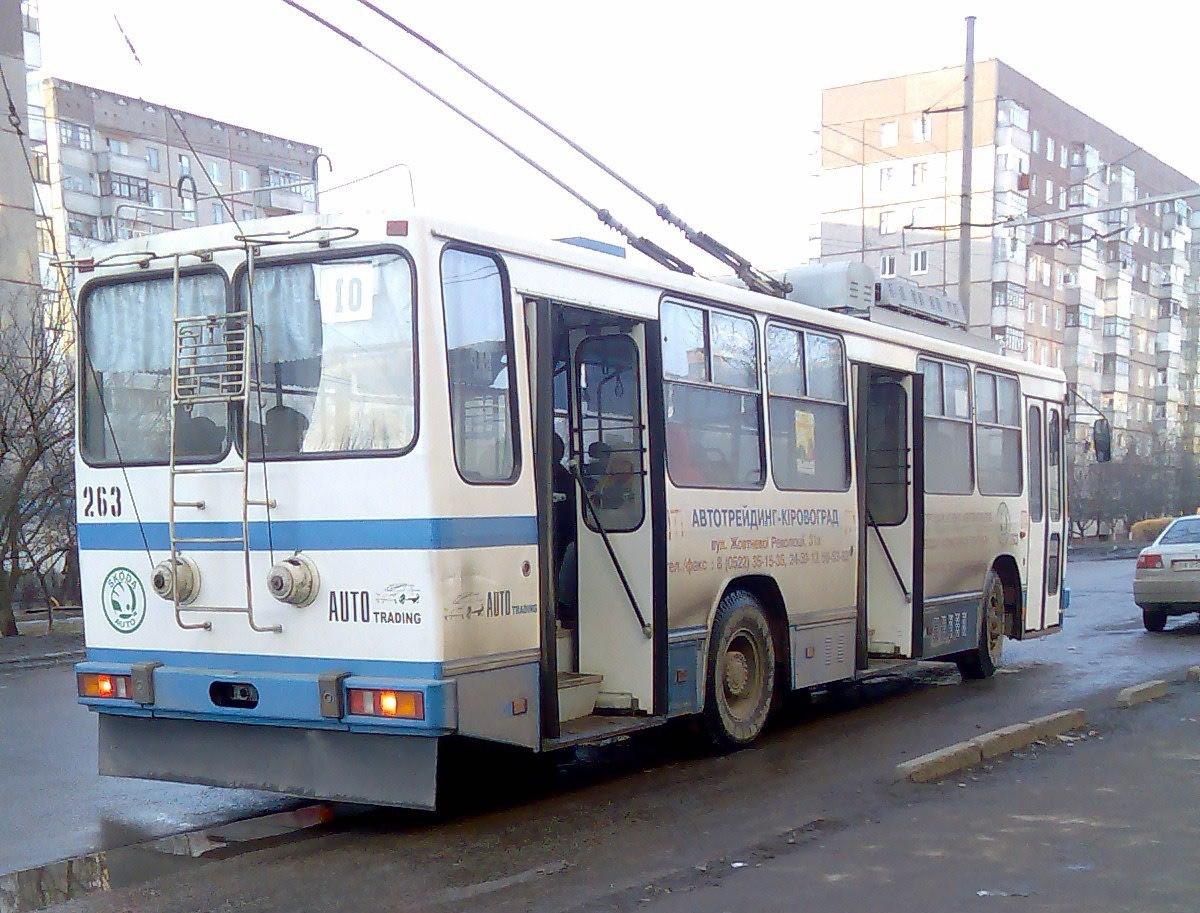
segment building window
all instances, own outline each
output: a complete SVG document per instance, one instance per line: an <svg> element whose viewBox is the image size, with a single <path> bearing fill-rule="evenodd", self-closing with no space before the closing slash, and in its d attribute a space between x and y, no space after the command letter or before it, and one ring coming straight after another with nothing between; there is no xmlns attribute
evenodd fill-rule
<svg viewBox="0 0 1200 913"><path fill-rule="evenodd" d="M1046 137L1046 160L1052 163L1055 161L1055 142L1052 137Z"/></svg>
<svg viewBox="0 0 1200 913"><path fill-rule="evenodd" d="M975 378L976 416L976 445L980 493L986 495L1019 495L1022 487L1021 464L1020 396L1018 384L1015 379L977 370Z"/></svg>
<svg viewBox="0 0 1200 913"><path fill-rule="evenodd" d="M240 191L246 191L250 189L250 179L249 172L247 169L239 167L237 170L237 189Z"/></svg>
<svg viewBox="0 0 1200 913"><path fill-rule="evenodd" d="M462 478L473 484L508 483L516 478L519 468L516 430L516 381L512 353L514 349L505 281L499 259L489 255L449 248L442 255L442 285L455 463Z"/></svg>
<svg viewBox="0 0 1200 913"><path fill-rule="evenodd" d="M880 190L885 190L891 185L894 175L894 169L889 166L882 166L879 171L879 186Z"/></svg>
<svg viewBox="0 0 1200 913"><path fill-rule="evenodd" d="M835 337L773 324L767 330L768 409L770 418L772 474L777 487L785 490L846 491L850 483L848 415L846 397L844 353L841 341Z"/></svg>
<svg viewBox="0 0 1200 913"><path fill-rule="evenodd" d="M923 162L917 162L912 165L912 185L915 187L923 186L927 178L927 163Z"/></svg>
<svg viewBox="0 0 1200 913"><path fill-rule="evenodd" d="M927 492L934 494L965 494L973 491L971 448L971 412L968 369L961 365L921 358L917 361L924 378L925 483Z"/></svg>
<svg viewBox="0 0 1200 913"><path fill-rule="evenodd" d="M191 168L189 156L182 154L178 154L178 168L180 176L189 175L191 174Z"/></svg>
<svg viewBox="0 0 1200 913"><path fill-rule="evenodd" d="M667 467L672 482L678 486L744 489L761 487L765 477L760 406L757 330L754 321L742 316L667 300L661 310L666 431Z"/></svg>
<svg viewBox="0 0 1200 913"><path fill-rule="evenodd" d="M193 222L196 220L195 205L195 197L184 195L182 202L182 207L181 218L187 221Z"/></svg>
<svg viewBox="0 0 1200 913"><path fill-rule="evenodd" d="M247 210L242 210L239 217L239 221L249 221L254 219L254 210L245 209Z"/></svg>
<svg viewBox="0 0 1200 913"><path fill-rule="evenodd" d="M1052 181L1048 177L1045 181L1045 202L1048 204L1053 204L1054 200L1054 186Z"/></svg>
<svg viewBox="0 0 1200 913"><path fill-rule="evenodd" d="M307 183L301 174L276 168L269 168L266 173L266 186L283 189L299 194L306 202L315 202L315 193L312 183Z"/></svg>
<svg viewBox="0 0 1200 913"><path fill-rule="evenodd" d="M895 211L889 210L879 212L879 233L882 235L888 235L896 232L897 228Z"/></svg>
<svg viewBox="0 0 1200 913"><path fill-rule="evenodd" d="M36 222L36 229L38 244L38 249L41 254L53 254L55 250L55 246L53 240L53 228L49 219L43 218L39 218Z"/></svg>
<svg viewBox="0 0 1200 913"><path fill-rule="evenodd" d="M1036 129L1032 130L1031 143L1031 148L1033 153L1038 154L1041 150L1041 138L1040 131Z"/></svg>
<svg viewBox="0 0 1200 913"><path fill-rule="evenodd" d="M896 274L896 259L895 255L885 255L880 258L880 265L879 269L881 277L894 277Z"/></svg>
<svg viewBox="0 0 1200 913"><path fill-rule="evenodd" d="M224 224L226 214L222 204L219 202L214 202L211 207L212 219L212 224Z"/></svg>
<svg viewBox="0 0 1200 913"><path fill-rule="evenodd" d="M219 163L211 160L207 165L207 172L212 183L216 186L220 186L222 184L222 180Z"/></svg>
<svg viewBox="0 0 1200 913"><path fill-rule="evenodd" d="M927 116L923 115L920 117L914 118L912 124L912 137L914 142L930 142L932 139L932 124L931 119Z"/></svg>
<svg viewBox="0 0 1200 913"><path fill-rule="evenodd" d="M59 136L61 144L90 151L93 147L93 138L91 129L86 125L59 119Z"/></svg>
<svg viewBox="0 0 1200 913"><path fill-rule="evenodd" d="M122 155L129 156L129 146L127 141L110 137L106 139L106 144L109 151Z"/></svg>
<svg viewBox="0 0 1200 913"><path fill-rule="evenodd" d="M159 150L154 147L147 147L145 156L148 168L155 173L159 172L161 167Z"/></svg>
<svg viewBox="0 0 1200 913"><path fill-rule="evenodd" d="M928 251L924 249L913 251L910 256L910 272L914 275L926 274L928 270Z"/></svg>
<svg viewBox="0 0 1200 913"><path fill-rule="evenodd" d="M150 197L148 180L124 174L106 172L101 177L101 195L109 195L119 197L137 202L149 203Z"/></svg>
<svg viewBox="0 0 1200 913"><path fill-rule="evenodd" d="M898 141L898 125L896 121L881 123L879 129L880 147L888 148L896 146Z"/></svg>
<svg viewBox="0 0 1200 913"><path fill-rule="evenodd" d="M99 226L97 218L92 216L68 211L66 214L67 218L68 234L75 236L92 240L100 240Z"/></svg>
<svg viewBox="0 0 1200 913"><path fill-rule="evenodd" d="M44 147L34 147L32 150L32 162L35 182L50 184L50 179L49 158L46 149Z"/></svg>

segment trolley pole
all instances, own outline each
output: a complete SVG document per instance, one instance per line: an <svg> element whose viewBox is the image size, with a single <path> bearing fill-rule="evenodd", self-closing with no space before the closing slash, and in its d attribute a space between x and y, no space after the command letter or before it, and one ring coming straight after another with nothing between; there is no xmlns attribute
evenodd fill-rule
<svg viewBox="0 0 1200 913"><path fill-rule="evenodd" d="M966 50L964 72L963 136L962 143L962 174L960 212L959 255L959 299L970 320L971 258L971 217L974 95L974 36L975 16L967 16L966 21Z"/></svg>

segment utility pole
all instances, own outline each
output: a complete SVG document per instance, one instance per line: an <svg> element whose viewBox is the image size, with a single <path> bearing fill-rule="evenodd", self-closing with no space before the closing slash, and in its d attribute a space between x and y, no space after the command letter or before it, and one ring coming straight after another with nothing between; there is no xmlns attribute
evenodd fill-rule
<svg viewBox="0 0 1200 913"><path fill-rule="evenodd" d="M964 71L963 133L962 146L962 172L959 247L959 301L970 318L971 262L971 223L974 90L974 34L975 16L967 16L966 21L966 51Z"/></svg>

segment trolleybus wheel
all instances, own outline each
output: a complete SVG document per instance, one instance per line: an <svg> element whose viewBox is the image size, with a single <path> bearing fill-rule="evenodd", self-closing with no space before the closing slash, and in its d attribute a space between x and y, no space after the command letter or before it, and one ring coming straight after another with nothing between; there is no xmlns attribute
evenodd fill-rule
<svg viewBox="0 0 1200 913"><path fill-rule="evenodd" d="M704 717L710 733L720 747L739 748L754 741L764 728L774 698L776 667L774 642L767 617L759 601L748 591L736 589L727 592L722 599L715 617L708 658Z"/></svg>
<svg viewBox="0 0 1200 913"><path fill-rule="evenodd" d="M1003 583L995 570L989 570L981 597L979 641L975 649L959 655L956 660L960 673L964 679L984 679L992 676L1001 661L1006 619Z"/></svg>
<svg viewBox="0 0 1200 913"><path fill-rule="evenodd" d="M1167 620L1167 612L1157 609L1143 609L1142 615L1145 629L1150 632L1162 632L1165 628Z"/></svg>

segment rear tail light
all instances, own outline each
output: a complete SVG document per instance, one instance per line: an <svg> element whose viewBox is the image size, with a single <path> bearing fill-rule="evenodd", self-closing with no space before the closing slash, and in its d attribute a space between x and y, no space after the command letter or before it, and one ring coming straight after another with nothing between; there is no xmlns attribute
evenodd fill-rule
<svg viewBox="0 0 1200 913"><path fill-rule="evenodd" d="M112 699L133 699L133 692L131 676L102 673L77 673L77 680L78 694L82 697Z"/></svg>
<svg viewBox="0 0 1200 913"><path fill-rule="evenodd" d="M363 689L352 688L347 691L349 714L355 715L402 719L423 720L425 715L423 693L418 691Z"/></svg>
<svg viewBox="0 0 1200 913"><path fill-rule="evenodd" d="M1164 566L1162 556L1156 553L1140 554L1136 564L1136 569L1162 569Z"/></svg>

